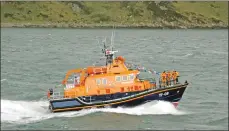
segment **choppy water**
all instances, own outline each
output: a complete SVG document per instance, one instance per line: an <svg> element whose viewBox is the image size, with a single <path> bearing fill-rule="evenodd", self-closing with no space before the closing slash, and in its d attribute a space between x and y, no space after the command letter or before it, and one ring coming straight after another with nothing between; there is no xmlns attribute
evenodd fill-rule
<svg viewBox="0 0 229 131"><path fill-rule="evenodd" d="M187 79L190 83L190 88L186 90L177 110L169 103L161 101L157 102L152 102L133 108L126 108L120 107L116 109L109 108L84 110L77 112L68 112L53 114L49 113L47 109L48 104L45 100L46 90L50 87L60 84L67 70L90 65L102 56L101 49L102 45L97 43L96 38L101 38L105 36L111 37L111 30L106 29L102 30L96 29L42 29L1 28L1 129L105 129L164 129L162 130L171 129L228 129L228 34L227 30L151 30L129 29L116 30L115 44L115 48L119 50L119 55L124 55L126 60L140 64L160 72L169 69L175 69L179 71L181 76L180 80L183 81Z"/></svg>

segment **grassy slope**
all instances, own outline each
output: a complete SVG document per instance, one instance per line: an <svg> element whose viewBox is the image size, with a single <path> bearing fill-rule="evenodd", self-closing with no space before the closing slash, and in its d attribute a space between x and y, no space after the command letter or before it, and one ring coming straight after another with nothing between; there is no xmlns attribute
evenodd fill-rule
<svg viewBox="0 0 229 131"><path fill-rule="evenodd" d="M99 26L108 24L112 25L112 24L128 26L139 26L139 25L155 27L180 27L184 26L189 28L197 26L202 27L208 27L215 26L228 27L228 6L227 2L162 2L158 5L154 2L110 2L80 2L76 1L64 2L41 2L43 1L34 2L30 2L7 2L1 3L1 23L16 24L21 23L23 26L27 23L38 25L48 23L56 25L62 25L75 27L90 24Z"/></svg>
<svg viewBox="0 0 229 131"><path fill-rule="evenodd" d="M183 14L191 13L195 13L196 17L198 14L199 16L201 15L206 18L212 19L219 20L227 24L228 24L228 3L226 2L214 2L210 1L208 2L196 2L188 4L187 2L183 2L175 3L174 4L178 11Z"/></svg>

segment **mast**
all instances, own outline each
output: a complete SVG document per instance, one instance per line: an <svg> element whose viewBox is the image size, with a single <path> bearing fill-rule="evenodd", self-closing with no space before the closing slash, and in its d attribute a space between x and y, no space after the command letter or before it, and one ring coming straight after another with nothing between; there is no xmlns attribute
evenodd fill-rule
<svg viewBox="0 0 229 131"><path fill-rule="evenodd" d="M106 58L106 66L109 64L111 64L114 58L114 53L119 52L116 50L115 52L113 49L113 43L114 39L113 41L114 37L113 33L112 31L111 41L111 45L109 50L108 47L106 45L106 38L104 42L103 40L104 47L103 45L102 54L103 52Z"/></svg>

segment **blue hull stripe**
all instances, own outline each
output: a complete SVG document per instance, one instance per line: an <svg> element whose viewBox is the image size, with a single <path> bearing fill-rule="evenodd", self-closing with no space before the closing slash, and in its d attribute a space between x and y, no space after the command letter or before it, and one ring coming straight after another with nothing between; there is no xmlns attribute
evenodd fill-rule
<svg viewBox="0 0 229 131"><path fill-rule="evenodd" d="M82 105L77 101L75 100L70 100L72 101L67 101L53 102L52 104L54 108L58 108L69 107Z"/></svg>

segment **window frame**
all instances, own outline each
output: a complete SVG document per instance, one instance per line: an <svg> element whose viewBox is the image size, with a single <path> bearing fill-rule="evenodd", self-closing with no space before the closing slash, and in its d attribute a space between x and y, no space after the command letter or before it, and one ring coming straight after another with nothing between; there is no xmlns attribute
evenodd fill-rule
<svg viewBox="0 0 229 131"><path fill-rule="evenodd" d="M101 83L102 83L100 78L97 78L96 81L96 85L101 85Z"/></svg>
<svg viewBox="0 0 229 131"><path fill-rule="evenodd" d="M129 79L130 80L134 80L135 76L134 74L130 74L128 75ZM131 79L131 77L132 77L132 78Z"/></svg>
<svg viewBox="0 0 229 131"><path fill-rule="evenodd" d="M123 76L122 77L122 81L126 82L124 81L128 81L128 75L125 75ZM126 78L126 80L123 79L125 76Z"/></svg>
<svg viewBox="0 0 229 131"><path fill-rule="evenodd" d="M102 83L103 85L107 85L107 79L106 78L102 78ZM105 80L105 84L104 82Z"/></svg>
<svg viewBox="0 0 229 131"><path fill-rule="evenodd" d="M121 76L115 76L115 81L117 82L121 82L122 80ZM119 78L119 80L116 79Z"/></svg>

